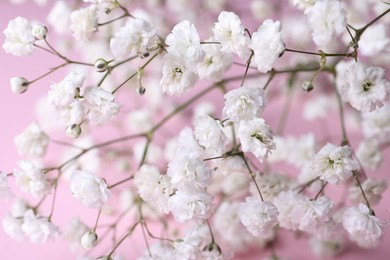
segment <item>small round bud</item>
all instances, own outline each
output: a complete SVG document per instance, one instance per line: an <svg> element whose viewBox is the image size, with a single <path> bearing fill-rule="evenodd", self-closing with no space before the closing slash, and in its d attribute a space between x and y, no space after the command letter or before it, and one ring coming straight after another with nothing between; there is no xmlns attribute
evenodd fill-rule
<svg viewBox="0 0 390 260"><path fill-rule="evenodd" d="M32 30L32 35L36 38L34 39L40 40L44 40L42 39L46 38L48 31L47 27L42 25L35 25Z"/></svg>
<svg viewBox="0 0 390 260"><path fill-rule="evenodd" d="M81 127L79 125L75 124L72 125L66 128L66 134L70 137L75 138L79 137L82 131Z"/></svg>
<svg viewBox="0 0 390 260"><path fill-rule="evenodd" d="M94 248L92 247L96 246L98 239L98 237L96 233L92 231L85 232L81 239L81 243L82 247L88 250Z"/></svg>
<svg viewBox="0 0 390 260"><path fill-rule="evenodd" d="M309 92L314 89L314 85L313 85L312 81L305 81L302 86L302 89L307 92Z"/></svg>
<svg viewBox="0 0 390 260"><path fill-rule="evenodd" d="M145 94L146 90L147 89L141 86L139 86L136 90L138 94L142 96L143 95Z"/></svg>
<svg viewBox="0 0 390 260"><path fill-rule="evenodd" d="M101 58L100 58L96 60L94 66L97 72L105 72L107 70L108 66L108 62L105 60Z"/></svg>
<svg viewBox="0 0 390 260"><path fill-rule="evenodd" d="M13 77L12 79L11 77L10 83L12 92L17 94L21 94L27 91L29 83L29 82L26 78L22 77Z"/></svg>

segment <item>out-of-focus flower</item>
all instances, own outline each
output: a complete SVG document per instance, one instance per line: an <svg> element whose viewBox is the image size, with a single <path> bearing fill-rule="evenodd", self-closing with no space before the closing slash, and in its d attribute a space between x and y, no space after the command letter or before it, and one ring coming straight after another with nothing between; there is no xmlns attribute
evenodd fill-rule
<svg viewBox="0 0 390 260"><path fill-rule="evenodd" d="M19 16L9 22L7 28L2 32L5 36L5 41L2 47L6 53L18 56L24 56L32 54L35 49L33 45L35 41L35 38L32 33L32 26L29 21L25 18Z"/></svg>

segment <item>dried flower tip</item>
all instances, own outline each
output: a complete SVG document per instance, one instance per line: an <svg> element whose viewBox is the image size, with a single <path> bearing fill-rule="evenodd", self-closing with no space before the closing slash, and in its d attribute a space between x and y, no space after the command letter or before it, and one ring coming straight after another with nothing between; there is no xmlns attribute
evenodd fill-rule
<svg viewBox="0 0 390 260"><path fill-rule="evenodd" d="M314 85L313 85L312 81L305 81L302 86L302 89L307 92L309 92L313 90L314 89Z"/></svg>
<svg viewBox="0 0 390 260"><path fill-rule="evenodd" d="M66 134L70 137L75 138L79 137L82 132L82 131L81 127L77 124L74 124L66 128Z"/></svg>
<svg viewBox="0 0 390 260"><path fill-rule="evenodd" d="M145 94L146 90L147 89L142 86L139 86L136 90L138 94L142 96L143 95Z"/></svg>
<svg viewBox="0 0 390 260"><path fill-rule="evenodd" d="M35 25L32 30L32 34L35 38L37 40L41 40L45 39L48 33L48 30L46 26L40 25Z"/></svg>
<svg viewBox="0 0 390 260"><path fill-rule="evenodd" d="M81 243L82 247L88 250L91 249L96 246L98 239L98 237L96 233L92 231L88 231L83 235L81 239Z"/></svg>
<svg viewBox="0 0 390 260"><path fill-rule="evenodd" d="M97 72L105 72L108 68L108 62L105 60L101 58L100 58L96 60L94 66Z"/></svg>
<svg viewBox="0 0 390 260"><path fill-rule="evenodd" d="M13 77L12 79L11 77L10 83L12 92L17 94L21 94L27 91L29 83L29 82L26 78L22 77Z"/></svg>

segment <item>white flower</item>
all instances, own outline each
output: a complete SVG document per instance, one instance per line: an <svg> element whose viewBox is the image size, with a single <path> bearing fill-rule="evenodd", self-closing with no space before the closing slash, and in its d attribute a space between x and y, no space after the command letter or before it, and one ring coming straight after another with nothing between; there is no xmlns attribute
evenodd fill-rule
<svg viewBox="0 0 390 260"><path fill-rule="evenodd" d="M200 248L202 244L203 240L198 231L196 230L190 230L179 242L175 242L174 244L175 250L175 259L184 259L193 260L200 259L202 249Z"/></svg>
<svg viewBox="0 0 390 260"><path fill-rule="evenodd" d="M227 144L228 140L224 132L223 126L219 120L216 120L211 117L206 115L207 116L200 116L195 119L195 127L194 134L200 145L202 145L207 151L210 149L217 152L222 152Z"/></svg>
<svg viewBox="0 0 390 260"><path fill-rule="evenodd" d="M29 21L22 17L19 16L9 22L7 28L3 32L5 37L5 41L2 46L5 52L13 55L20 56L24 56L32 54L34 50L33 44L35 40L34 36L32 34L32 27Z"/></svg>
<svg viewBox="0 0 390 260"><path fill-rule="evenodd" d="M254 63L258 66L258 70L263 73L270 71L276 61L285 50L285 46L282 38L281 29L281 25L280 21L274 21L270 19L266 19L263 23L258 29L258 31L253 33L250 46L254 53Z"/></svg>
<svg viewBox="0 0 390 260"><path fill-rule="evenodd" d="M32 34L36 40L42 40L47 37L48 30L45 26L38 24L37 24L33 26L32 30Z"/></svg>
<svg viewBox="0 0 390 260"><path fill-rule="evenodd" d="M209 219L211 212L212 196L203 189L196 189L192 187L188 187L186 188L177 190L175 194L170 197L168 201L168 208L172 213L176 221L183 222L183 221Z"/></svg>
<svg viewBox="0 0 390 260"><path fill-rule="evenodd" d="M103 206L110 196L110 191L108 190L106 182L102 179L88 172L84 171L76 170L73 174L71 179L70 188L73 196L83 204L88 207L97 208L101 208Z"/></svg>
<svg viewBox="0 0 390 260"><path fill-rule="evenodd" d="M66 1L62 0L59 0L54 3L52 8L47 16L47 20L49 24L53 29L55 33L60 35L63 34L69 30L70 17L72 9L71 9L70 5L71 4Z"/></svg>
<svg viewBox="0 0 390 260"><path fill-rule="evenodd" d="M135 132L145 132L149 130L153 127L152 121L152 117L153 113L147 108L140 108L142 109L132 110L127 116L129 128L133 130Z"/></svg>
<svg viewBox="0 0 390 260"><path fill-rule="evenodd" d="M90 110L88 116L91 121L95 123L101 123L106 121L110 119L114 115L118 113L121 106L115 102L115 96L111 93L107 91L100 87L87 87L84 92L85 99L90 106Z"/></svg>
<svg viewBox="0 0 390 260"><path fill-rule="evenodd" d="M41 127L36 123L31 123L22 133L15 137L14 141L19 154L26 156L30 158L39 158L44 156L46 152L47 147L49 143L49 138L46 133L42 131Z"/></svg>
<svg viewBox="0 0 390 260"><path fill-rule="evenodd" d="M342 237L341 236L332 240L323 240L314 236L310 238L309 242L312 250L317 256L322 257L333 257L340 253L343 250L344 246L344 242Z"/></svg>
<svg viewBox="0 0 390 260"><path fill-rule="evenodd" d="M286 139L286 143L288 151L286 160L290 163L294 165L299 168L301 168L312 160L315 154L315 137L313 133L307 133L309 134L302 135L298 138L290 137Z"/></svg>
<svg viewBox="0 0 390 260"><path fill-rule="evenodd" d="M279 216L278 210L275 205L270 202L266 201L261 201L260 198L254 197L247 197L245 201L240 206L237 213L240 219L243 224L251 234L255 236L264 238L271 237L273 233L273 229L278 223L277 217Z"/></svg>
<svg viewBox="0 0 390 260"><path fill-rule="evenodd" d="M275 144L273 141L273 133L271 128L265 123L264 119L260 118L257 118L250 121L244 121L240 122L238 133L239 138L242 146L242 151L247 152L251 152L262 162L267 158L271 151L275 149Z"/></svg>
<svg viewBox="0 0 390 260"><path fill-rule="evenodd" d="M241 23L240 18L236 14L232 12L222 11L218 17L218 22L216 22L213 29L214 35L215 40L220 42L222 46L221 51L228 53L236 53L241 59L246 60L249 58L251 52L249 47L250 41L249 37L245 35L245 30Z"/></svg>
<svg viewBox="0 0 390 260"><path fill-rule="evenodd" d="M348 146L338 147L332 144L328 143L315 155L312 164L312 168L318 175L321 180L324 180L334 184L347 180L348 178L352 176L352 171L357 169L359 166L358 162L352 158L352 149Z"/></svg>
<svg viewBox="0 0 390 260"><path fill-rule="evenodd" d="M82 237L89 229L86 225L77 218L72 218L70 223L66 226L62 236L69 244L71 250L74 251L81 249L82 249L81 243L81 239Z"/></svg>
<svg viewBox="0 0 390 260"><path fill-rule="evenodd" d="M91 249L96 246L97 242L98 242L98 238L97 234L93 231L88 231L84 233L81 238L81 241L80 241L83 248L88 250Z"/></svg>
<svg viewBox="0 0 390 260"><path fill-rule="evenodd" d="M316 0L292 0L293 3L298 9L303 10L307 9L307 8L311 7L315 4Z"/></svg>
<svg viewBox="0 0 390 260"><path fill-rule="evenodd" d="M48 103L52 104L56 109L64 108L68 106L74 101L78 90L79 92L82 87L86 76L85 72L79 72L73 71L67 75L64 79L57 83L51 85L51 89L48 93Z"/></svg>
<svg viewBox="0 0 390 260"><path fill-rule="evenodd" d="M73 32L74 37L78 40L84 40L84 41L89 39L97 29L97 7L94 5L90 5L90 6L73 11L70 16L70 28Z"/></svg>
<svg viewBox="0 0 390 260"><path fill-rule="evenodd" d="M225 101L225 105L223 109L223 114L228 117L231 122L238 122L244 120L249 120L254 119L257 115L263 111L266 105L266 99L264 91L260 88L255 88L244 86L237 88L230 91L224 95Z"/></svg>
<svg viewBox="0 0 390 260"><path fill-rule="evenodd" d="M362 35L359 42L359 54L361 54L365 56L372 56L380 54L383 51L389 46L390 40L388 36L386 34L386 25L383 23L378 23L368 27Z"/></svg>
<svg viewBox="0 0 390 260"><path fill-rule="evenodd" d="M157 28L155 27L147 21L141 18L136 18L132 19L129 19L125 26L121 27L110 41L110 48L115 58L119 59L127 56L137 54L142 55L148 52L148 47L149 49L156 39L157 33Z"/></svg>
<svg viewBox="0 0 390 260"><path fill-rule="evenodd" d="M192 64L199 61L203 58L203 51L201 46L200 41L199 35L194 25L189 22L188 20L184 20L176 25L175 26L170 34L166 38L165 43L168 45L167 50L169 54L172 54L181 58Z"/></svg>
<svg viewBox="0 0 390 260"><path fill-rule="evenodd" d="M167 260L174 259L175 255L173 246L170 244L159 241L150 246L149 250L145 250L145 252L143 256L137 258L137 260ZM149 251L153 254L150 257Z"/></svg>
<svg viewBox="0 0 390 260"><path fill-rule="evenodd" d="M159 197L163 195L163 187L161 186L163 178L164 180L164 175L161 175L159 170L156 166L145 164L134 174L134 183L138 190L138 192L143 200L149 202L158 201ZM167 197L170 194L166 194Z"/></svg>
<svg viewBox="0 0 390 260"><path fill-rule="evenodd" d="M370 112L380 107L382 107L390 90L390 82L385 79L385 69L378 67L368 66L360 62L356 62L347 67L344 73L344 81L340 88L340 93L343 100L350 103L352 107L362 112Z"/></svg>
<svg viewBox="0 0 390 260"><path fill-rule="evenodd" d="M299 205L299 210L298 215L300 219L299 229L303 231L314 233L318 232L319 228L327 221L330 219L329 213L333 205L333 201L329 198L325 196L322 196L315 200L307 200L306 202Z"/></svg>
<svg viewBox="0 0 390 260"><path fill-rule="evenodd" d="M365 204L360 203L358 207L351 207L346 209L343 215L343 224L344 228L348 231L350 239L356 242L359 246L367 248L374 247L378 242L383 233L383 229L386 223L387 222L376 217L371 213L369 208Z"/></svg>
<svg viewBox="0 0 390 260"><path fill-rule="evenodd" d="M307 101L305 102L303 112L303 116L306 120L311 121L317 119L321 119L326 118L326 117L331 110L332 109L336 107L336 103L334 98L330 96L326 95L318 95L318 96L311 98Z"/></svg>
<svg viewBox="0 0 390 260"><path fill-rule="evenodd" d="M263 198L267 201L272 201L274 197L278 196L279 193L283 191L287 191L289 189L290 183L290 179L285 175L275 172L269 172L271 173L257 174L255 178L257 185L259 188L261 192ZM256 187L253 182L252 182L250 186L250 191L253 197L254 196L258 196L258 191Z"/></svg>
<svg viewBox="0 0 390 260"><path fill-rule="evenodd" d="M0 200L12 198L13 196L13 194L8 183L8 181L7 174L0 171Z"/></svg>
<svg viewBox="0 0 390 260"><path fill-rule="evenodd" d="M170 95L179 95L187 91L194 86L198 79L198 76L195 70L197 66L189 66L187 61L182 57L167 53L163 58L163 74L160 83L161 88L163 93Z"/></svg>
<svg viewBox="0 0 390 260"><path fill-rule="evenodd" d="M5 233L14 240L18 241L22 241L24 237L24 234L21 228L22 224L23 224L23 220L21 217L13 216L10 214L5 214L2 220L2 225Z"/></svg>
<svg viewBox="0 0 390 260"><path fill-rule="evenodd" d="M221 44L213 44L202 44L202 48L205 54L203 60L197 64L197 71L201 79L206 79L214 81L218 81L222 79L223 73L229 69L233 63L233 55L229 53L221 53ZM209 41L213 42L215 40L211 39Z"/></svg>
<svg viewBox="0 0 390 260"><path fill-rule="evenodd" d="M366 139L361 142L358 147L356 151L356 155L363 167L371 170L375 170L379 168L382 163L383 159L380 149L379 144L377 140L373 138L369 138L371 139Z"/></svg>
<svg viewBox="0 0 390 260"><path fill-rule="evenodd" d="M23 223L21 227L24 234L28 237L31 242L35 243L39 243L43 244L49 239L55 239L59 234L58 226L57 228L48 218L36 216L31 208L24 214Z"/></svg>
<svg viewBox="0 0 390 260"><path fill-rule="evenodd" d="M346 11L344 5L341 1L335 0L317 0L313 6L306 9L305 13L308 17L309 24L312 30L312 36L314 41L317 46L321 48L328 47L331 43L334 38L333 37L340 34L344 31L347 22L346 15Z"/></svg>
<svg viewBox="0 0 390 260"><path fill-rule="evenodd" d="M368 178L363 182L361 183L365 196L372 206L373 206L379 203L382 197L382 193L387 189L388 185L387 180L380 180ZM351 186L349 189L349 200L356 205L360 203L364 203L365 202L365 198L363 196L362 192L358 186Z"/></svg>
<svg viewBox="0 0 390 260"><path fill-rule="evenodd" d="M372 138L377 140L380 144L385 143L390 141L390 105L386 104L383 107L369 113L362 113L362 127L365 138Z"/></svg>
<svg viewBox="0 0 390 260"><path fill-rule="evenodd" d="M19 161L19 169L14 169L14 176L17 184L21 189L23 191L28 192L35 196L35 197L40 198L50 193L51 191L51 186L45 175L42 171L43 170L31 162L27 161Z"/></svg>

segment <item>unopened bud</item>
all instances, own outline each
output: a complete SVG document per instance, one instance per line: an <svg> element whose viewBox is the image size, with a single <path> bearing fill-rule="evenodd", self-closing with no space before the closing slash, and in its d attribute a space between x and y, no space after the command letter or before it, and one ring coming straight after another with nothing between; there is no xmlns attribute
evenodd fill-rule
<svg viewBox="0 0 390 260"><path fill-rule="evenodd" d="M66 128L66 134L70 137L75 138L79 137L82 131L81 127L77 124L74 124Z"/></svg>
<svg viewBox="0 0 390 260"><path fill-rule="evenodd" d="M13 77L12 79L11 77L10 83L12 92L17 94L21 94L27 91L29 83L29 82L26 78L22 77Z"/></svg>
<svg viewBox="0 0 390 260"><path fill-rule="evenodd" d="M312 81L305 81L302 86L302 89L307 92L309 92L314 89L314 85L313 85Z"/></svg>
<svg viewBox="0 0 390 260"><path fill-rule="evenodd" d="M98 237L96 233L92 231L85 232L81 239L81 243L82 247L88 250L91 249L96 246L98 239Z"/></svg>
<svg viewBox="0 0 390 260"><path fill-rule="evenodd" d="M139 86L136 90L138 94L142 96L143 95L145 94L146 90L147 89L141 86Z"/></svg>
<svg viewBox="0 0 390 260"><path fill-rule="evenodd" d="M107 70L108 66L108 62L105 60L101 58L100 58L96 60L94 66L97 72L105 72Z"/></svg>
<svg viewBox="0 0 390 260"><path fill-rule="evenodd" d="M48 31L47 27L42 25L35 25L32 30L32 35L38 40L44 40L42 39L46 38Z"/></svg>

